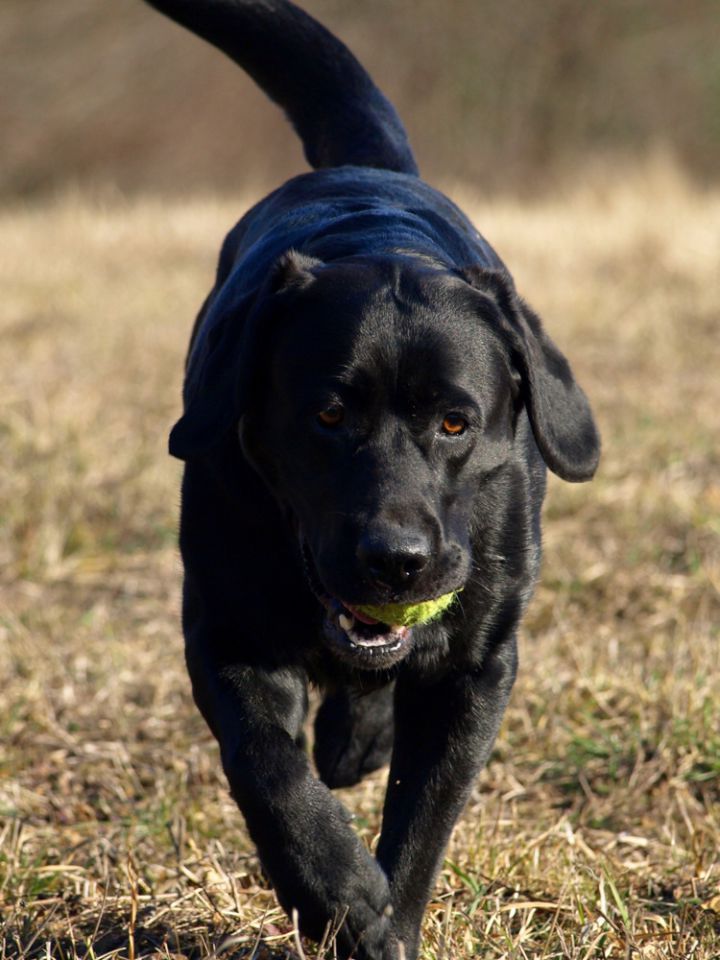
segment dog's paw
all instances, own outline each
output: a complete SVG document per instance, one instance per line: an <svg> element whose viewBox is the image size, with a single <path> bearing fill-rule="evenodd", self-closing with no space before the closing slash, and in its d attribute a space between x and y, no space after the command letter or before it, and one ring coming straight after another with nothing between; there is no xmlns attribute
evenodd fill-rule
<svg viewBox="0 0 720 960"><path fill-rule="evenodd" d="M292 875L275 877L275 889L279 900L289 916L296 914L301 932L316 941L326 939L330 928L334 942L333 946L340 960L399 960L393 928L393 910L388 882L385 873L354 835L348 833L347 842L335 831L332 845L319 841L311 855L305 857L301 869Z"/></svg>
<svg viewBox="0 0 720 960"><path fill-rule="evenodd" d="M389 762L393 743L392 690L389 688L352 700L344 692L326 697L318 712L315 723L314 760L320 777L327 786L334 788L351 786L357 783L365 776Z"/></svg>
<svg viewBox="0 0 720 960"><path fill-rule="evenodd" d="M335 952L339 960L399 960L397 943L392 930L392 914L390 908L386 912L373 916L362 916L362 910L354 910L352 916L349 911L340 927L335 932Z"/></svg>
<svg viewBox="0 0 720 960"><path fill-rule="evenodd" d="M319 776L327 786L333 789L352 786L361 781L364 777L385 765L389 762L392 750L392 728L388 731L381 731L369 742L360 743L348 740L342 742L325 740L315 748L314 757Z"/></svg>

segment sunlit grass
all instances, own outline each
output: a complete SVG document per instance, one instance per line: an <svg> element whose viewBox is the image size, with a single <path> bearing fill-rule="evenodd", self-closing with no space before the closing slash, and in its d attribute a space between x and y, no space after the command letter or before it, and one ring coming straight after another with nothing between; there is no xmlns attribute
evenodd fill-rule
<svg viewBox="0 0 720 960"><path fill-rule="evenodd" d="M720 683L718 665L720 610L720 232L720 195L693 190L674 170L660 164L609 178L596 173L558 197L527 204L478 202L464 190L453 191L512 268L521 289L570 358L599 415L605 456L596 482L576 488L552 481L547 506L543 577L523 631L521 673L495 752L454 835L425 925L424 958L716 958L720 953ZM211 281L219 240L252 197L159 202L72 195L39 207L6 209L0 216L0 462L0 925L0 957L224 956L274 958L294 955L292 928L268 889L220 772L215 746L190 700L178 624L180 568L174 544L180 467L166 456L166 433L178 412L182 362L192 317ZM342 794L370 846L379 830L383 773Z"/></svg>

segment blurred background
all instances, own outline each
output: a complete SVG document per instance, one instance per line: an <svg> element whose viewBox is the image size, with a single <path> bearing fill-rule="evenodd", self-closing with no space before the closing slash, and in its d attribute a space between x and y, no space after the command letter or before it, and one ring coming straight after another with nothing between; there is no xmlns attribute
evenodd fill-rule
<svg viewBox="0 0 720 960"><path fill-rule="evenodd" d="M462 181L481 193L542 191L599 163L623 164L661 151L703 184L720 177L720 10L717 0L442 0L304 0L302 5L346 41L397 107L408 128L425 178L435 182ZM173 194L197 189L264 188L306 168L298 143L281 116L231 62L136 0L110 4L105 0L2 0L0 7L0 198L39 196L71 184L114 184L122 191Z"/></svg>

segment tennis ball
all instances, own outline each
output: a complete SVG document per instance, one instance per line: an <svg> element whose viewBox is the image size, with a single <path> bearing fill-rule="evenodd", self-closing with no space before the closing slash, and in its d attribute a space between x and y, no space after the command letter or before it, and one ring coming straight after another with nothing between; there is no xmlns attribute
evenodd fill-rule
<svg viewBox="0 0 720 960"><path fill-rule="evenodd" d="M360 605L356 608L362 613L389 626L400 626L409 627L436 619L450 606L457 596L458 592L454 591L437 598L413 604L394 603L379 606L367 605Z"/></svg>

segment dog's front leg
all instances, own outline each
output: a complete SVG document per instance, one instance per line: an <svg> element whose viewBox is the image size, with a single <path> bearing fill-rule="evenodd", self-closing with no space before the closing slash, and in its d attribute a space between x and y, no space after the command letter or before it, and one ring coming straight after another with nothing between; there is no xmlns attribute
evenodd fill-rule
<svg viewBox="0 0 720 960"><path fill-rule="evenodd" d="M409 672L400 675L396 685L395 716L395 741L377 858L390 879L397 937L404 943L407 960L413 960L417 955L422 917L451 831L465 803L475 779L491 751L516 672L516 644L512 636L494 649L479 668L457 671L431 683Z"/></svg>
<svg viewBox="0 0 720 960"><path fill-rule="evenodd" d="M337 934L338 956L364 960L396 960L397 953L391 927L390 894L386 876L349 826L350 816L328 788L313 776L305 753L299 744L305 698L305 679L301 671L288 669L266 671L239 664L218 665L201 652L210 648L196 628L188 641L188 661L196 700L220 744L223 765L233 795L242 812L262 862L274 886L278 899L289 915L297 910L301 932L317 940L322 938L329 923L341 926Z"/></svg>

